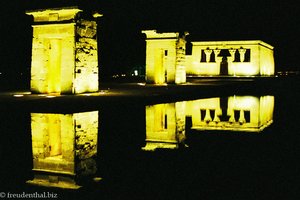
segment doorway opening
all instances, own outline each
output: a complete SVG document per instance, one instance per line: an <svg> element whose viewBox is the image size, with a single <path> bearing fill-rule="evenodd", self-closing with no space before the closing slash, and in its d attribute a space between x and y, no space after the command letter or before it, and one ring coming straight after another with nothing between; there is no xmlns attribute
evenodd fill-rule
<svg viewBox="0 0 300 200"><path fill-rule="evenodd" d="M50 39L49 41L49 45L48 54L49 56L47 69L48 71L46 78L47 90L48 93L61 93L61 64L62 58L61 60L62 48L62 43L61 39Z"/></svg>

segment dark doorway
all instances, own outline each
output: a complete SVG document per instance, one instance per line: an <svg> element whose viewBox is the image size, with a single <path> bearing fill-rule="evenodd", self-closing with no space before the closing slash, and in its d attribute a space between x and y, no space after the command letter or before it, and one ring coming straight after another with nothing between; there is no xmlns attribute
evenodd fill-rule
<svg viewBox="0 0 300 200"><path fill-rule="evenodd" d="M228 75L228 64L227 57L225 56L223 56L222 59L220 66L220 75Z"/></svg>

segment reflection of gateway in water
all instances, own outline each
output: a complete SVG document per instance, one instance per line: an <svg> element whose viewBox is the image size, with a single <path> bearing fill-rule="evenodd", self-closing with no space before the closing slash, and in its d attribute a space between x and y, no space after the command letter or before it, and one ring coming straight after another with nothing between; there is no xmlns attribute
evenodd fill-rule
<svg viewBox="0 0 300 200"><path fill-rule="evenodd" d="M185 102L177 102L175 103L161 104L146 106L146 137L147 145L142 149L147 150L154 150L157 148L168 148L173 149L178 148L180 144L184 144L185 136Z"/></svg>
<svg viewBox="0 0 300 200"><path fill-rule="evenodd" d="M92 112L88 112L69 114L54 114L32 113L31 116L32 140L33 163L34 179L27 181L27 183L49 187L56 187L76 189L80 187L77 181L84 177L89 177L95 175L97 168L94 158L97 153L98 116L98 111L94 111Z"/></svg>
<svg viewBox="0 0 300 200"><path fill-rule="evenodd" d="M196 130L222 130L248 132L259 132L268 126L273 122L274 98L273 96L263 96L259 97L249 96L231 96L224 98L211 98L188 101L172 103L146 106L146 146L142 149L147 150L154 150L158 148L178 148L180 144L184 144L185 136L186 118L191 118L191 127L187 127Z"/></svg>

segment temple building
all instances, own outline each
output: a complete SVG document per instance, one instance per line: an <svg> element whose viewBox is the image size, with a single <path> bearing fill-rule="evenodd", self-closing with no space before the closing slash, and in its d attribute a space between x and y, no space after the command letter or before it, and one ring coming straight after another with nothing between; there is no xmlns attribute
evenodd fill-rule
<svg viewBox="0 0 300 200"><path fill-rule="evenodd" d="M87 177L93 177L97 171L97 165L95 159L97 155L98 137L98 111L90 111L92 112L72 113L68 114L46 113L31 113L32 155L33 153L33 170L34 176L32 180L27 181L27 183L42 186L75 189L81 188L80 181Z"/></svg>
<svg viewBox="0 0 300 200"><path fill-rule="evenodd" d="M251 40L247 41L223 41L201 42L192 42L192 55L186 56L186 71L187 75L194 76L241 76L267 76L274 75L274 62L273 47L265 42L257 40Z"/></svg>
<svg viewBox="0 0 300 200"><path fill-rule="evenodd" d="M103 15L96 13L86 13L76 7L48 9L29 11L25 13L28 15L33 15L33 21L32 57L31 66L31 91L34 93L46 93L73 94L98 91L98 61L97 38L97 27L96 18Z"/></svg>
<svg viewBox="0 0 300 200"><path fill-rule="evenodd" d="M186 82L185 55L185 47L186 45L185 36L189 33L185 33L181 35L178 33L159 33L155 30L146 30L141 32L146 34L146 82L154 84L176 83L178 84Z"/></svg>
<svg viewBox="0 0 300 200"><path fill-rule="evenodd" d="M196 77L207 76L237 76L241 77L254 76L269 76L274 75L275 69L273 47L265 42L258 40L232 41L191 42L192 44L192 51L191 55L186 55L186 46L185 33L181 38L179 33L172 32L168 33L157 33L156 30L146 30L141 32L146 34L146 83L156 84L173 83L179 84L186 82L186 77L192 76Z"/></svg>

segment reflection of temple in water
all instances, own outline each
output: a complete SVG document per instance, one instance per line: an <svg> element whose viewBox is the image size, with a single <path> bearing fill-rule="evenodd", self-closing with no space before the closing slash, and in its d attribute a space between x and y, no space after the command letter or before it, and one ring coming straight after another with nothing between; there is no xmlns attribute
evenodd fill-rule
<svg viewBox="0 0 300 200"><path fill-rule="evenodd" d="M98 111L94 111L92 112L88 112L69 114L55 114L33 113L31 115L32 143L33 163L33 168L34 176L33 180L29 180L28 183L42 186L53 187L70 188L75 189L81 187L78 183L82 178L93 176L97 170L96 162L94 159L97 153L98 118Z"/></svg>
<svg viewBox="0 0 300 200"><path fill-rule="evenodd" d="M192 117L192 129L201 130L226 130L235 131L258 132L262 131L266 127L270 125L273 121L274 100L274 96L263 96L259 97L249 96L232 96L227 98L216 98L202 99L188 102L186 109L186 115Z"/></svg>
<svg viewBox="0 0 300 200"><path fill-rule="evenodd" d="M187 127L196 130L222 130L248 132L259 132L270 125L273 121L274 100L274 96L263 96L259 97L249 96L232 96L228 97L220 97L203 99L173 103L161 104L146 106L146 146L142 149L149 150L154 150L157 148L178 148L179 144L184 144L185 136L186 118L191 118L191 127Z"/></svg>

